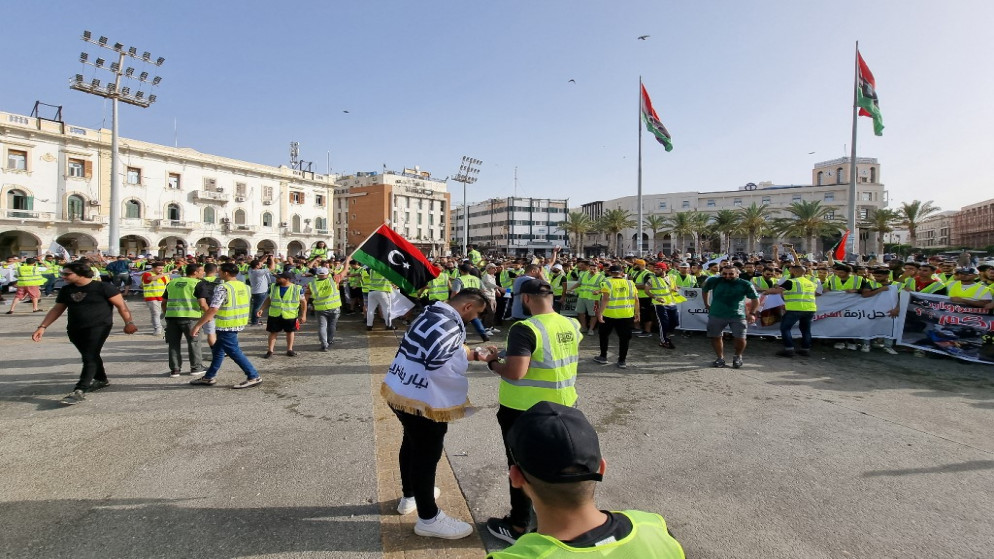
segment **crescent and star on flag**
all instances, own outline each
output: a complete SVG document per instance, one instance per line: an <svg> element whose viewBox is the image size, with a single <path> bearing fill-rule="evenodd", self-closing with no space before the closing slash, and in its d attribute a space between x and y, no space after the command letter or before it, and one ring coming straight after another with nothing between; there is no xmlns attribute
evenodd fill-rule
<svg viewBox="0 0 994 559"><path fill-rule="evenodd" d="M388 253L387 258L388 262L392 265L397 266L401 266L405 269L409 269L410 265L404 256L399 250L393 250ZM398 261L395 260L395 255L400 260Z"/></svg>

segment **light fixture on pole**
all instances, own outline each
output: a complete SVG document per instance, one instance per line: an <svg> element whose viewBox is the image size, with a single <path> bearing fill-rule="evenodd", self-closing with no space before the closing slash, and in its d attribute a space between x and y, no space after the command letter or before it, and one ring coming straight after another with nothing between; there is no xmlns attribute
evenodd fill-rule
<svg viewBox="0 0 994 559"><path fill-rule="evenodd" d="M129 67L125 68L125 60L130 57L140 63L161 66L165 59L160 57L152 62L150 53L145 52L139 57L136 47L130 47L126 52L122 43L108 44L108 39L102 35L95 41L90 31L84 31L81 37L83 41L116 54L118 59L107 67L105 58L97 56L94 62L90 62L88 53L84 52L80 54L79 60L82 64L109 73L112 77L102 88L100 79L94 78L87 83L82 74L76 74L70 81L70 88L112 100L112 141L111 190L108 253L113 256L118 255L120 248L121 196L121 188L119 172L118 125L118 101L144 108L157 101L156 95L146 95L140 88L147 83L148 72L141 72L141 77L133 95L130 87L122 86L122 80L134 79L135 68ZM162 78L157 76L151 81L150 88L158 85Z"/></svg>
<svg viewBox="0 0 994 559"><path fill-rule="evenodd" d="M468 156L463 156L459 172L452 180L463 183L463 205L462 220L463 234L462 253L464 257L468 254L468 210L466 189L467 185L476 182L482 161Z"/></svg>

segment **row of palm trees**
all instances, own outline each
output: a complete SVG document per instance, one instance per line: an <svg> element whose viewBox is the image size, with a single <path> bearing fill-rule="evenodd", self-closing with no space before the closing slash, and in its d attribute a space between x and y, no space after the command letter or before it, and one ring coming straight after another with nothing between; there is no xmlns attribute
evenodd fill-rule
<svg viewBox="0 0 994 559"><path fill-rule="evenodd" d="M767 237L804 239L806 252L815 252L818 238L836 236L847 227L845 221L836 217L837 207L823 205L820 201L798 201L780 210L755 203L735 210L723 209L713 213L694 211L678 212L668 216L650 214L643 219L643 229L657 240L660 233L672 235L674 249L685 246L683 240L690 239L696 253L703 252L704 244L718 241L718 252L731 252L732 237L743 236L747 239L747 252L756 253L760 239ZM586 235L592 233L607 234L611 254L620 254L619 235L623 230L636 228L638 223L628 210L612 209L604 212L599 219L593 220L581 211L571 211L559 226L571 239L575 252L582 254ZM885 235L899 226L908 229L911 247L916 247L918 228L925 219L940 210L931 203L915 200L895 210L885 208L871 211L859 225L861 229L875 233L877 242L876 253L882 252Z"/></svg>

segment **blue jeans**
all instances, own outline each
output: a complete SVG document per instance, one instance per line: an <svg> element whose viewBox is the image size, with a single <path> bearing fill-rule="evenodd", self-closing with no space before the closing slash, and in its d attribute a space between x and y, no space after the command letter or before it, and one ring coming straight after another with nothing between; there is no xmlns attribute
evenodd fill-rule
<svg viewBox="0 0 994 559"><path fill-rule="evenodd" d="M250 301L250 324L258 324L262 321L257 317L257 313L261 308L268 294L266 293L252 293Z"/></svg>
<svg viewBox="0 0 994 559"><path fill-rule="evenodd" d="M794 349L794 345L791 330L795 324L798 324L802 335L801 348L805 350L811 349L812 345L811 326L814 315L814 311L798 311L786 310L782 318L780 324L780 329L783 342L785 348L790 350Z"/></svg>
<svg viewBox="0 0 994 559"><path fill-rule="evenodd" d="M259 375L257 371L239 347L238 338L238 332L232 331L216 331L217 341L212 348L212 362L205 374L205 378L215 378L226 355L231 357L234 362L243 370L249 379L257 378Z"/></svg>
<svg viewBox="0 0 994 559"><path fill-rule="evenodd" d="M56 280L56 276L45 276L46 280L43 286L43 294L46 296L51 295L54 291Z"/></svg>
<svg viewBox="0 0 994 559"><path fill-rule="evenodd" d="M325 347L335 340L336 334L337 323L339 319L341 310L339 307L335 309L316 311L318 322L318 332L320 344Z"/></svg>

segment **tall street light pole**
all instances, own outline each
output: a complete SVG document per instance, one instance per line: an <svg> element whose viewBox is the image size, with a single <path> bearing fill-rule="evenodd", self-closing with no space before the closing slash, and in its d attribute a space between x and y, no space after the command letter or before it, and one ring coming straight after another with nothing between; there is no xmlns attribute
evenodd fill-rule
<svg viewBox="0 0 994 559"><path fill-rule="evenodd" d="M87 52L81 52L79 59L82 65L109 72L111 77L104 87L101 87L101 79L94 77L88 82L82 73L77 73L70 81L70 88L76 90L106 98L112 100L112 135L111 190L109 224L108 254L116 257L120 251L121 189L119 169L118 120L118 101L145 108L157 101L156 94L148 94L140 88L146 87L150 90L158 86L162 79L159 75L149 79L149 73L146 69L149 65L160 66L166 61L161 57L153 59L149 51L144 51L140 54L135 46L126 47L121 43L108 44L108 39L104 36L94 39L90 31L84 31L81 38L84 42L112 52L117 55L117 61L106 65L106 60L98 54L93 61ZM125 62L133 61L140 66L138 70L130 66L126 68ZM133 85L136 91L131 91Z"/></svg>
<svg viewBox="0 0 994 559"><path fill-rule="evenodd" d="M463 234L462 255L465 257L468 253L468 220L467 185L476 182L482 161L468 156L463 156L459 172L452 180L463 183L463 213L462 211Z"/></svg>

